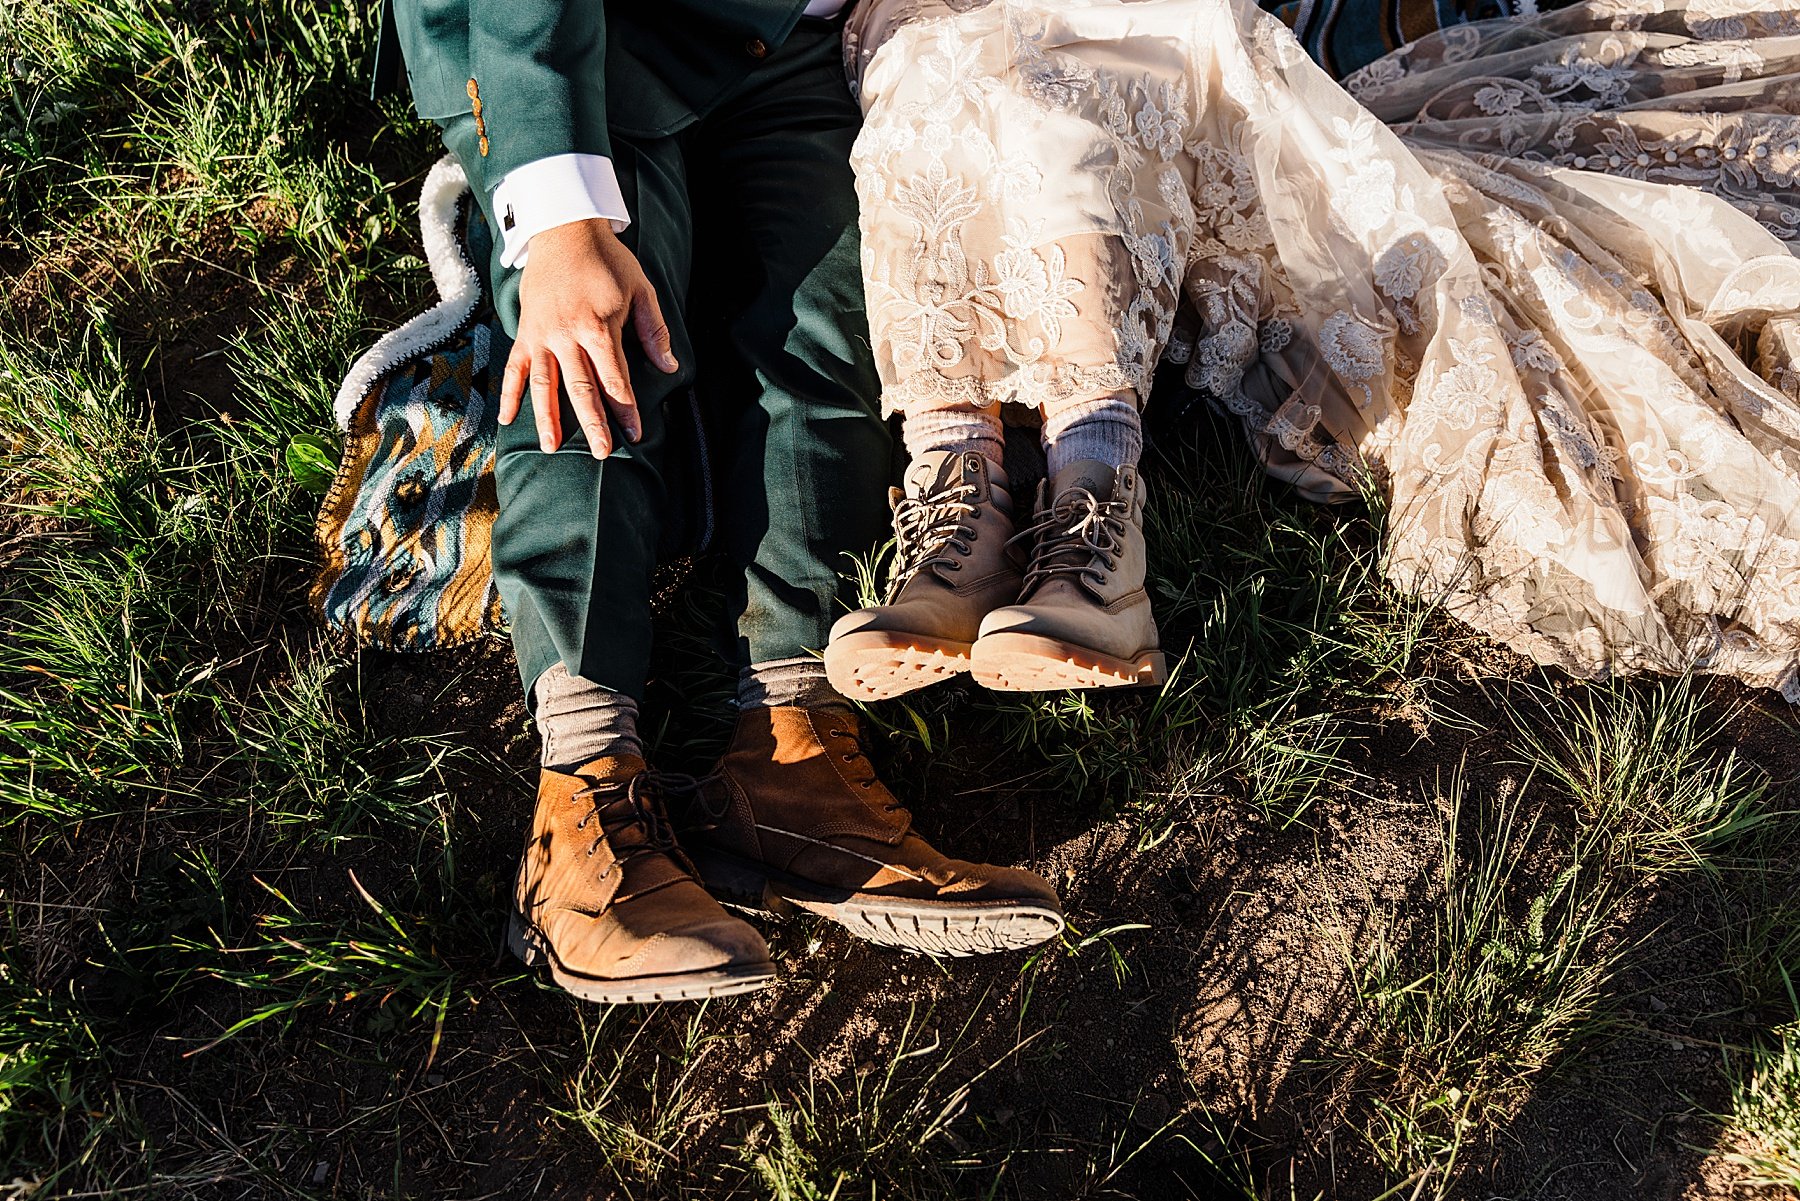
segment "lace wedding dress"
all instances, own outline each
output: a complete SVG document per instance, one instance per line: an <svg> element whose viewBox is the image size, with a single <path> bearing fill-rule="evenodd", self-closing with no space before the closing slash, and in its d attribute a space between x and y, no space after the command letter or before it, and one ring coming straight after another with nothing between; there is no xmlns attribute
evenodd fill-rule
<svg viewBox="0 0 1800 1201"><path fill-rule="evenodd" d="M1387 505L1390 577L1536 660L1589 676L1637 670L1724 672L1800 700L1800 265L1789 248L1800 236L1800 0L1600 0L1538 17L1449 28L1335 83L1307 58L1284 26L1246 0L863 0L851 16L845 47L867 117L856 151L871 329L890 412L1011 401L1047 410L1120 387L1144 393L1161 354L1188 361L1188 379L1239 418L1267 470L1319 501L1380 493Z"/></svg>

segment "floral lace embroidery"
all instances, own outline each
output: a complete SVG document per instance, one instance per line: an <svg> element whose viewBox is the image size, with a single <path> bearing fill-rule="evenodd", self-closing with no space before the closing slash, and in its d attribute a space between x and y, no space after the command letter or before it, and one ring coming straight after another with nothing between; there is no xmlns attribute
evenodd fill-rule
<svg viewBox="0 0 1800 1201"><path fill-rule="evenodd" d="M1010 217L998 251L970 253L969 221L992 222L995 207L1022 213L1043 194L1043 175L1026 155L1004 155L979 117L987 111L997 83L979 69L979 46L953 12L936 16L930 50L916 59L926 98L894 111L872 109L853 154L865 214L884 203L892 215L904 216L915 234L910 258L884 257L870 268L868 302L896 375L883 390L889 412L939 404L1008 400L1040 407L1080 396L1087 389L1147 391L1151 369L1173 325L1176 292L1186 263L1191 212L1179 174L1166 171L1159 189L1165 201L1180 196L1179 216L1155 220L1135 193L1132 171L1148 160L1169 163L1184 149L1191 108L1184 80L1154 84L1092 68L1045 45L1046 23L1001 4L1003 26L1024 95L1047 117L1081 104L1099 106L1113 164L1108 181L1116 222L1111 232L1125 247L1136 287L1114 325L1111 363L1064 360L1063 324L1079 316L1092 284L1070 272L1065 250L1033 224ZM967 355L975 350L998 355L1008 366L1005 383L989 370L965 375Z"/></svg>
<svg viewBox="0 0 1800 1201"><path fill-rule="evenodd" d="M1371 65L1338 89L1301 56L1288 31L1241 0L1150 0L1116 7L1075 0L862 0L847 43L870 117L855 155L864 204L871 323L890 410L1008 401L1048 406L1100 390L1145 389L1180 302L1191 308L1198 334L1170 355L1219 408L1238 417L1265 465L1312 497L1341 498L1378 486L1387 499L1389 576L1526 654L1583 675L1644 670L1721 672L1800 694L1800 265L1776 239L1800 246L1800 49L1773 40L1800 35L1800 0L1595 0L1525 20L1452 27Z"/></svg>

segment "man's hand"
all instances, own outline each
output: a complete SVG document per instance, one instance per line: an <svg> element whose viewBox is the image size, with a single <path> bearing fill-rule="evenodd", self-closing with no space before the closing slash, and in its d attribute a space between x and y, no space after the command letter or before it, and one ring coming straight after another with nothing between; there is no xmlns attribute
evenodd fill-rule
<svg viewBox="0 0 1800 1201"><path fill-rule="evenodd" d="M527 383L531 391L540 443L546 453L556 450L564 440L558 403L558 382L562 381L594 457L603 459L614 449L601 402L610 407L631 442L642 437L642 425L623 350L623 330L628 318L650 361L666 373L678 368L656 296L639 263L602 218L557 226L533 236L521 281L519 329L504 375L498 421L509 426L519 413Z"/></svg>

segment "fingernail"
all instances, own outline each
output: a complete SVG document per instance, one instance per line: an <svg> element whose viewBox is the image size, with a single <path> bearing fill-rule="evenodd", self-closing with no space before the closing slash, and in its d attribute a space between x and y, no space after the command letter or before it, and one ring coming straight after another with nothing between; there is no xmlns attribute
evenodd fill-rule
<svg viewBox="0 0 1800 1201"><path fill-rule="evenodd" d="M665 354L663 357L663 367L666 373L673 373L679 369L679 364L672 354Z"/></svg>
<svg viewBox="0 0 1800 1201"><path fill-rule="evenodd" d="M545 453L554 453L555 449L554 443L547 437L542 437L540 441L541 450Z"/></svg>
<svg viewBox="0 0 1800 1201"><path fill-rule="evenodd" d="M504 426L509 426L512 424L513 418L508 416L501 416L498 423Z"/></svg>

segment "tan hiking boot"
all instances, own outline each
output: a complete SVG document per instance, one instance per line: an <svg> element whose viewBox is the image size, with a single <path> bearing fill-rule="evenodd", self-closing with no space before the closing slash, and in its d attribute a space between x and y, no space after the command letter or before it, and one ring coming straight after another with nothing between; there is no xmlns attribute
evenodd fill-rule
<svg viewBox="0 0 1800 1201"><path fill-rule="evenodd" d="M1027 870L949 860L913 831L909 813L878 779L860 744L858 720L848 709L746 708L717 771L696 794L681 836L708 888L729 902L781 912L799 908L833 919L859 938L936 955L961 956L1029 947L1057 935L1065 926L1058 897L1047 881Z"/></svg>
<svg viewBox="0 0 1800 1201"><path fill-rule="evenodd" d="M995 690L1036 691L1161 684L1168 675L1145 586L1146 558L1143 524L1145 488L1137 469L1086 461L1069 465L1040 487L1036 524L1018 537L1034 542L1021 601L987 615L971 655L971 672L978 683Z"/></svg>
<svg viewBox="0 0 1800 1201"><path fill-rule="evenodd" d="M750 925L728 914L694 879L691 865L677 848L655 791L655 778L636 755L600 758L571 774L543 770L532 831L518 875L507 939L509 948L530 966L547 963L555 983L580 998L606 1003L633 1003L707 998L745 992L766 984L775 975L764 940Z"/></svg>
<svg viewBox="0 0 1800 1201"><path fill-rule="evenodd" d="M970 452L933 452L920 456L908 469L905 489L891 492L898 556L886 603L850 613L834 624L824 656L828 679L841 694L863 700L884 699L909 692L968 669L969 650L987 613L1018 598L1022 581L1022 557L1008 546L1014 531L1004 471L981 454Z"/></svg>

